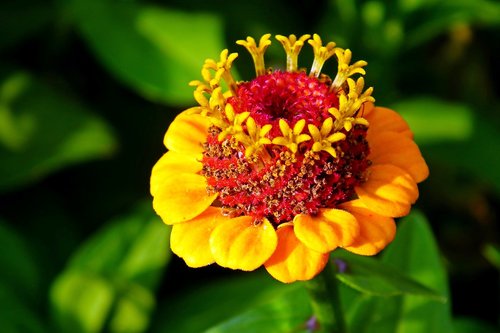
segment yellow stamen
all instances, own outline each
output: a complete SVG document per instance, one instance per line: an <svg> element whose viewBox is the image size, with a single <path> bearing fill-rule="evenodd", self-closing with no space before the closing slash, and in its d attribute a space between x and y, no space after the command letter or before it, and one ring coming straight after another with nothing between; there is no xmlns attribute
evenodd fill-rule
<svg viewBox="0 0 500 333"><path fill-rule="evenodd" d="M338 72L332 84L331 89L338 90L344 83L349 77L357 73L363 75L367 72L361 67L367 66L367 62L361 60L349 66L352 56L352 52L348 49L345 50L338 47L335 51L338 61Z"/></svg>
<svg viewBox="0 0 500 333"><path fill-rule="evenodd" d="M344 133L338 132L331 133L333 126L333 118L327 118L323 123L320 130L315 125L311 124L308 125L308 129L314 141L312 148L313 152L325 151L335 158L338 156L335 150L332 146L332 144L338 141L342 140L346 137Z"/></svg>
<svg viewBox="0 0 500 333"><path fill-rule="evenodd" d="M232 64L237 57L238 57L238 53L234 53L228 54L228 50L227 49L222 51L220 56L220 60L217 64L219 70L223 68L222 77L226 83L229 89L232 93L236 93L237 84L232 75L230 71Z"/></svg>
<svg viewBox="0 0 500 333"><path fill-rule="evenodd" d="M246 124L248 135L244 134L245 133L236 134L235 137L238 141L243 143L246 146L245 155L248 158L262 150L263 146L267 144L271 144L271 140L266 137L273 125L267 124L262 127L258 126L255 121L252 117L247 117Z"/></svg>
<svg viewBox="0 0 500 333"><path fill-rule="evenodd" d="M304 128L306 123L304 119L299 120L295 125L293 129L290 128L288 124L284 119L279 119L279 126L283 136L274 138L272 141L273 144L285 146L293 152L291 153L296 153L298 149L298 145L303 142L310 140L312 138L306 134L301 134Z"/></svg>
<svg viewBox="0 0 500 333"><path fill-rule="evenodd" d="M259 46L256 45L254 38L248 36L246 40L238 40L236 43L245 47L251 55L253 59L255 66L256 76L264 75L266 71L264 61L264 54L266 50L271 43L270 38L271 34L266 34L261 37L259 42Z"/></svg>
<svg viewBox="0 0 500 333"><path fill-rule="evenodd" d="M229 50L225 49L220 53L220 59L217 63L214 59L207 59L204 64L202 70L202 75L204 79L208 82L212 88L219 86L221 77L225 81L229 89L234 93L236 90L236 83L230 72L231 67L234 60L238 57L238 53L233 53L229 54ZM215 71L215 75L213 77L210 71L211 70Z"/></svg>
<svg viewBox="0 0 500 333"><path fill-rule="evenodd" d="M228 135L235 136L243 132L243 128L242 124L249 116L251 112L245 112L238 114L235 113L233 108L231 104L226 104L225 109L225 114L227 121L221 119L217 117L212 117L210 118L213 124L218 127L222 129L218 136L218 140L221 141L225 139Z"/></svg>
<svg viewBox="0 0 500 333"><path fill-rule="evenodd" d="M322 68L326 60L327 60L335 54L336 48L335 49L336 44L334 42L330 42L325 46L322 45L322 41L318 34L314 34L312 39L307 42L313 47L313 49L315 58L311 67L310 75L313 76L319 77Z"/></svg>
<svg viewBox="0 0 500 333"><path fill-rule="evenodd" d="M355 83L353 79L349 78L347 80L348 85L349 89L348 98L351 100L356 100L356 99L360 100L361 104L365 102L374 102L375 100L371 95L373 91L373 87L369 87L363 92L365 82L363 77L359 77Z"/></svg>
<svg viewBox="0 0 500 333"><path fill-rule="evenodd" d="M298 40L294 34L292 34L288 37L280 35L275 36L276 39L281 42L284 48L287 55L287 72L293 72L297 71L298 67L298 56L305 41L312 37L308 34L301 36Z"/></svg>

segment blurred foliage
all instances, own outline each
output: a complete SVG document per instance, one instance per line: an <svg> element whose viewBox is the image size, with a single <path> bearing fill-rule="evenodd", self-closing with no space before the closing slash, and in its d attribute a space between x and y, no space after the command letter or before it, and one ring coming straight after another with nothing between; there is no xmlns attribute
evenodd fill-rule
<svg viewBox="0 0 500 333"><path fill-rule="evenodd" d="M0 2L0 279L0 325L2 332L305 332L311 309L301 284L281 285L262 272L241 274L212 267L190 271L178 258L169 259L168 230L155 216L149 204L149 175L152 166L163 152L162 137L169 123L182 109L195 103L188 82L199 78L203 59L216 56L225 47L241 54L235 65L241 79L253 77L251 58L233 42L249 35L319 33L323 38L353 50L354 58L368 60L367 83L375 87L376 103L393 107L408 120L431 170L431 176L422 186L417 212L400 222L397 238L379 258L353 258L337 250L332 260L344 260L352 270L339 275L349 328L354 332L496 332L499 325L499 290L500 138L499 66L500 42L500 4L493 0L280 0L276 1L128 0L8 0ZM266 52L266 61L274 67L283 66L285 58L278 42ZM312 52L304 48L299 65L310 66ZM335 66L328 62L324 72L335 73Z"/></svg>

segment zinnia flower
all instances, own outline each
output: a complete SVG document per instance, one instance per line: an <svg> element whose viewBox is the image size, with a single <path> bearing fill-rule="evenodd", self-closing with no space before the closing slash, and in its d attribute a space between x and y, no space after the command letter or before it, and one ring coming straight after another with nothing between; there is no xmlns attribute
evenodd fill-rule
<svg viewBox="0 0 500 333"><path fill-rule="evenodd" d="M428 169L405 121L394 111L373 105L372 88L364 89L365 61L351 62L351 51L337 47L332 41L324 46L319 36L275 36L283 46L287 55L286 70L273 70L265 67L264 54L270 43L270 34L265 34L257 44L252 37L237 42L249 51L255 64L256 77L250 81L236 82L231 73L232 63L239 55L223 50L218 61L207 59L202 69L203 80L190 82L195 88L194 96L199 105L186 110L177 116L166 132L164 143L168 150L153 168L151 179L153 207L166 224L172 225L171 249L191 267L200 267L214 263L227 268L251 271L263 265L274 278L283 282L311 279L325 267L331 251L339 247L360 255L375 255L393 240L396 230L394 218L407 215L418 196L417 183L428 177ZM313 47L314 61L309 72L298 66L298 55L306 41ZM338 61L338 70L333 80L321 72L324 62L333 57Z"/></svg>

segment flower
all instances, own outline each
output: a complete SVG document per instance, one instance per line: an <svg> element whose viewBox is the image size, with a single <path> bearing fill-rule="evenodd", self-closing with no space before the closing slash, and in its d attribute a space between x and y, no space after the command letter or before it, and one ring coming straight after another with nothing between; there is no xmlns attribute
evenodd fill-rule
<svg viewBox="0 0 500 333"><path fill-rule="evenodd" d="M393 110L375 106L371 88L364 89L365 61L351 63L352 51L339 48L332 41L324 46L319 36L275 36L283 46L287 55L286 70L272 70L265 67L264 54L271 43L269 34L265 34L258 43L252 37L236 42L249 50L255 65L256 77L248 82L237 82L231 74L232 63L239 55L223 50L219 61L207 59L202 69L203 80L190 82L195 88L194 96L199 105L179 114L167 130L164 141L167 151L153 168L150 182L154 208L166 224L172 225L171 249L191 267L199 267L215 263L227 268L251 271L263 265L273 277L285 283L310 279L322 271L328 260L330 252L339 247L360 255L375 255L393 240L396 230L394 218L407 215L418 196L417 184L428 176L428 169L405 121ZM315 58L309 73L298 67L298 55L306 40L312 46ZM333 80L320 70L330 57L338 60L338 71Z"/></svg>

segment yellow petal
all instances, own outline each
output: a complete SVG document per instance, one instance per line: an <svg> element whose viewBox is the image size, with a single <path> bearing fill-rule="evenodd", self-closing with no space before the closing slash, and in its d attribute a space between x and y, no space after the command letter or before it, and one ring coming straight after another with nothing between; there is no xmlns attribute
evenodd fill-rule
<svg viewBox="0 0 500 333"><path fill-rule="evenodd" d="M351 244L359 232L359 227L355 218L349 213L343 210L335 209L323 209L315 216L301 214L296 216L293 221L295 234L299 240L312 250L322 253L326 253L332 251L338 246L343 246Z"/></svg>
<svg viewBox="0 0 500 333"><path fill-rule="evenodd" d="M214 262L210 247L209 239L212 232L216 225L222 221L229 219L221 214L220 208L210 207L192 220L174 225L171 232L170 241L171 250L185 261L188 266L196 268L208 265Z"/></svg>
<svg viewBox="0 0 500 333"><path fill-rule="evenodd" d="M357 195L370 210L383 216L394 217L399 217L407 215L410 211L411 205L415 202L418 197L418 189L416 183L410 175L401 169L392 165L387 164L385 165L373 165L368 170L368 178L366 182L355 188Z"/></svg>
<svg viewBox="0 0 500 333"><path fill-rule="evenodd" d="M206 140L208 133L208 129L211 125L210 120L206 117L196 114L188 114L184 112L176 117L170 125L164 137L164 145L170 150L185 154L196 155L194 156L200 155L203 151L203 147L202 145Z"/></svg>
<svg viewBox="0 0 500 333"><path fill-rule="evenodd" d="M209 207L218 195L208 195L206 188L206 181L203 176L195 174L179 174L162 180L161 186L155 190L156 193L153 199L153 208L166 224L173 224L187 221L199 215Z"/></svg>
<svg viewBox="0 0 500 333"><path fill-rule="evenodd" d="M414 141L399 133L393 132L382 132L375 134L373 134L369 141L370 151L369 159L376 164L391 164L399 167L410 174L417 183L422 181L427 178L429 174L429 170L425 161L422 156L418 147Z"/></svg>
<svg viewBox="0 0 500 333"><path fill-rule="evenodd" d="M277 235L271 223L266 220L256 224L251 216L242 216L225 221L219 224L212 233L210 240L211 251L217 264L221 266L233 269L239 269L247 271L255 270L259 267L271 256L275 249L277 244Z"/></svg>
<svg viewBox="0 0 500 333"><path fill-rule="evenodd" d="M265 264L266 270L276 279L285 283L289 283L300 280L310 280L324 269L329 257L328 253L320 253L312 250L299 241L294 232L292 225L287 225L277 229L278 239L278 245L275 251L271 257Z"/></svg>
<svg viewBox="0 0 500 333"><path fill-rule="evenodd" d="M202 164L192 156L181 154L173 151L169 151L163 155L153 167L150 182L150 190L153 197L157 192L158 188L161 188L164 179L183 173L194 174L202 170Z"/></svg>
<svg viewBox="0 0 500 333"><path fill-rule="evenodd" d="M375 107L368 112L364 117L369 123L368 134L367 132L369 138L372 133L375 133L385 131L391 131L400 133L411 139L413 138L413 134L405 120L397 113L390 109L382 107Z"/></svg>
<svg viewBox="0 0 500 333"><path fill-rule="evenodd" d="M393 218L379 215L363 207L363 206L360 200L355 200L341 205L342 208L350 212L356 219L360 227L360 231L354 242L348 246L344 247L347 250L354 253L362 255L375 255L394 239L396 230L396 226Z"/></svg>

